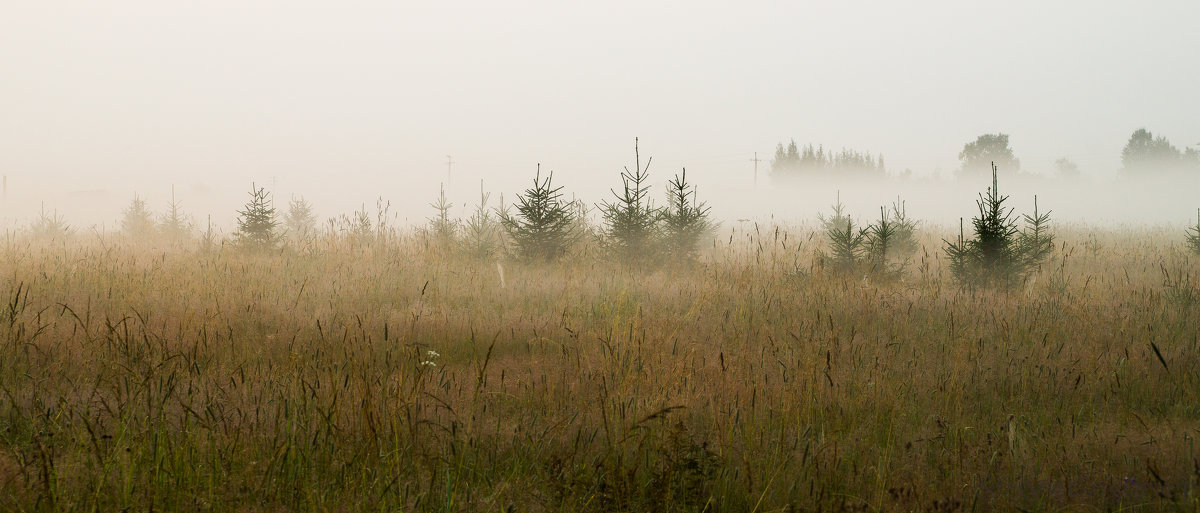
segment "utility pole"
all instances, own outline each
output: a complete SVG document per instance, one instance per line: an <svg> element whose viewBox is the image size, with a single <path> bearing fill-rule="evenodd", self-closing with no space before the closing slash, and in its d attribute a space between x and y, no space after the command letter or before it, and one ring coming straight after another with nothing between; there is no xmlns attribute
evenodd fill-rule
<svg viewBox="0 0 1200 513"><path fill-rule="evenodd" d="M754 184L755 190L757 187L758 164L761 160L757 156L757 152L754 152L754 158L750 160L754 163Z"/></svg>
<svg viewBox="0 0 1200 513"><path fill-rule="evenodd" d="M451 181L451 168L454 163L450 155L446 155L447 161L447 183L449 184Z"/></svg>

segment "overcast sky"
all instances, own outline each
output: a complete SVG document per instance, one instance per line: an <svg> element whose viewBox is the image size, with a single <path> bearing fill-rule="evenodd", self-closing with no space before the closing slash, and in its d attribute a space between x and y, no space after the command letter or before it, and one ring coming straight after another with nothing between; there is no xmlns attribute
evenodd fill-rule
<svg viewBox="0 0 1200 513"><path fill-rule="evenodd" d="M0 9L0 168L14 189L109 192L126 202L133 192L160 198L172 183L188 194L206 191L241 201L250 182L329 201L333 210L383 197L402 203L429 202L446 175L446 155L453 155L451 192L463 204L484 178L489 189L510 194L530 180L538 162L574 191L604 191L632 158L633 137L641 137L643 155L653 155L659 180L687 165L689 177L719 189L752 180L754 151L768 160L777 142L791 139L884 154L890 171L950 172L964 143L985 132L1006 132L1025 169L1049 172L1055 158L1069 157L1094 176L1110 176L1119 165L1119 152L1133 130L1143 126L1182 147L1200 143L1200 1L1065 1L609 2L115 1L100 2L4 2Z"/></svg>

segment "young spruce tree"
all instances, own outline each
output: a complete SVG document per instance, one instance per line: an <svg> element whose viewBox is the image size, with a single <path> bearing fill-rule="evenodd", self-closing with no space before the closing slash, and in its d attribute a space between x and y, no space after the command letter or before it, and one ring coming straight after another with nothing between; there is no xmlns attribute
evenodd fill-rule
<svg viewBox="0 0 1200 513"><path fill-rule="evenodd" d="M172 242L177 242L189 238L192 234L193 225L181 207L181 203L175 198L174 187L172 187L171 201L166 212L162 214L159 224L159 229L163 236Z"/></svg>
<svg viewBox="0 0 1200 513"><path fill-rule="evenodd" d="M1200 209L1197 209L1197 221L1195 226L1189 228L1186 233L1186 245L1191 252L1200 256Z"/></svg>
<svg viewBox="0 0 1200 513"><path fill-rule="evenodd" d="M914 254L920 247L917 238L917 222L907 216L906 203L898 198L897 202L893 203L888 218L888 223L894 227L894 234L893 241L889 248L889 254L902 258L906 258Z"/></svg>
<svg viewBox="0 0 1200 513"><path fill-rule="evenodd" d="M55 210L51 212L46 211L43 204L38 218L31 224L30 229L31 234L36 238L46 240L63 240L67 238L71 235L73 230L66 222L64 217Z"/></svg>
<svg viewBox="0 0 1200 513"><path fill-rule="evenodd" d="M645 167L640 166L640 156L637 139L635 137L635 168L632 173L626 166L621 175L623 189L620 193L610 189L617 200L602 202L598 207L602 214L605 225L605 241L610 250L622 261L630 263L644 263L655 258L653 244L656 238L656 230L659 213L649 198L648 171L652 158L648 159Z"/></svg>
<svg viewBox="0 0 1200 513"><path fill-rule="evenodd" d="M826 233L837 230L844 230L851 221L845 212L845 207L840 200L840 190L837 195L835 204L831 206L831 215L827 217L823 214L818 213L818 219Z"/></svg>
<svg viewBox="0 0 1200 513"><path fill-rule="evenodd" d="M828 223L826 229L826 235L828 239L831 253L828 260L835 270L845 272L857 271L861 266L865 257L869 255L869 245L870 227L856 229L851 219L847 218L842 222Z"/></svg>
<svg viewBox="0 0 1200 513"><path fill-rule="evenodd" d="M686 167L681 173L668 182L667 206L661 213L664 248L669 258L674 261L695 259L696 248L702 237L711 233L715 225L709 218L710 208L703 202L697 202L695 185L686 182Z"/></svg>
<svg viewBox="0 0 1200 513"><path fill-rule="evenodd" d="M242 211L238 210L239 216L237 221L238 227L235 235L238 246L257 251L267 251L275 249L281 238L276 217L276 210L273 206L268 192L252 183L250 194L251 198Z"/></svg>
<svg viewBox="0 0 1200 513"><path fill-rule="evenodd" d="M348 215L344 213L335 218L329 220L330 233L339 235L353 247L358 248L368 247L375 242L376 229L372 224L371 218L363 203L360 208Z"/></svg>
<svg viewBox="0 0 1200 513"><path fill-rule="evenodd" d="M463 236L460 245L467 254L478 259L484 259L492 257L497 251L500 245L499 225L491 210L487 205L490 195L483 190L483 184L481 180L481 199L472 215L468 218L463 227Z"/></svg>
<svg viewBox="0 0 1200 513"><path fill-rule="evenodd" d="M881 206L880 211L881 216L878 222L868 227L869 239L869 255L875 270L887 270L889 258L893 256L896 251L897 233L897 224L888 218L885 209Z"/></svg>
<svg viewBox="0 0 1200 513"><path fill-rule="evenodd" d="M540 163L533 187L517 196L516 215L510 215L504 210L500 211L501 221L512 243L517 256L526 260L549 261L561 257L575 241L577 237L574 221L574 214L569 203L562 202L561 191L562 187L552 187L552 172L544 181L540 179Z"/></svg>
<svg viewBox="0 0 1200 513"><path fill-rule="evenodd" d="M290 201L288 211L284 219L284 223L287 230L289 239L293 242L300 245L307 244L316 235L316 218L311 204L302 197L297 198L293 197Z"/></svg>
<svg viewBox="0 0 1200 513"><path fill-rule="evenodd" d="M154 218L152 213L147 207L145 201L140 198L135 194L130 204L123 212L123 216L121 221L122 231L127 235L136 239L144 239L153 235L155 226Z"/></svg>
<svg viewBox="0 0 1200 513"><path fill-rule="evenodd" d="M439 247L445 248L449 247L456 241L458 229L458 224L457 220L451 219L450 214L453 204L448 202L444 190L444 184L441 184L438 200L430 204L438 213L435 217L428 219L429 225L429 233L434 244Z"/></svg>
<svg viewBox="0 0 1200 513"><path fill-rule="evenodd" d="M865 257L869 256L869 228L855 228L853 221L845 212L845 208L840 200L840 191L835 204L831 206L831 215L818 214L818 219L821 224L828 242L830 253L824 257L835 271L844 272L856 271L860 268Z"/></svg>

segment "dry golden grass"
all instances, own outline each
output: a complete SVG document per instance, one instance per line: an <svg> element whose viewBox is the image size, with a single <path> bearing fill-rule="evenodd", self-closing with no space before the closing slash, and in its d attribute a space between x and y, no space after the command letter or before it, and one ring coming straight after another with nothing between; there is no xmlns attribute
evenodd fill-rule
<svg viewBox="0 0 1200 513"><path fill-rule="evenodd" d="M413 237L358 248L329 239L306 251L253 255L227 249L149 248L107 239L44 244L9 238L0 255L0 510L650 511L779 511L1196 510L1200 505L1200 295L1197 264L1175 249L1181 236L1167 230L1064 227L1055 259L1017 291L961 290L941 268L940 236L928 236L901 280L827 274L813 255L820 240L805 229L739 229L721 239L694 265L632 271L587 253L548 267L506 262L504 288L494 265L432 250Z"/></svg>

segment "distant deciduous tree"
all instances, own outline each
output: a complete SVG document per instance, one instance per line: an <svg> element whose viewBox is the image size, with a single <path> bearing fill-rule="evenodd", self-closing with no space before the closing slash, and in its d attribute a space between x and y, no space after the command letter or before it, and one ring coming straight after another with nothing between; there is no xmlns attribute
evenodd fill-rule
<svg viewBox="0 0 1200 513"><path fill-rule="evenodd" d="M1016 172L1020 170L1019 160L1015 157L1012 149L1009 145L1009 135L1000 133L994 134L985 134L978 136L976 140L965 145L959 155L962 173L969 175L982 174L992 169L993 162L997 167Z"/></svg>
<svg viewBox="0 0 1200 513"><path fill-rule="evenodd" d="M1078 165L1074 162L1064 156L1055 162L1055 167L1059 177L1069 179L1079 178L1081 175Z"/></svg>
<svg viewBox="0 0 1200 513"><path fill-rule="evenodd" d="M1143 127L1133 132L1122 152L1122 173L1128 175L1142 175L1152 173L1158 173L1200 170L1200 153L1190 148L1185 151L1181 151L1175 147L1163 136L1156 137Z"/></svg>

